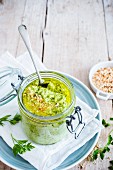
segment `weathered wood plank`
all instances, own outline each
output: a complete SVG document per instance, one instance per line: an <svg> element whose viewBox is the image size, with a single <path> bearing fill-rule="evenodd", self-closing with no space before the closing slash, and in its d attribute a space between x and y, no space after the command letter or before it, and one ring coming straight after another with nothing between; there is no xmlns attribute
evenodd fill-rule
<svg viewBox="0 0 113 170"><path fill-rule="evenodd" d="M89 86L88 80L88 76L89 70L93 65L99 62L104 60L108 61L108 52L106 36L106 32L104 15L103 4L101 0L95 2L91 0L90 1L84 0L86 1L74 1L70 0L64 2L63 0L55 1L49 0L48 5L47 22L44 37L44 63L50 68L55 69L66 72L74 76L83 82L88 86ZM112 101L102 101L98 100L101 108L103 118L109 118L112 112ZM89 170L92 169L100 169L102 170L107 168L109 163L107 159L103 162L99 160L94 164L85 161L85 169ZM107 130L101 134L100 143L105 139L107 135ZM73 169L78 169L81 167L76 165Z"/></svg>
<svg viewBox="0 0 113 170"><path fill-rule="evenodd" d="M42 35L45 23L46 7L46 0L40 1L42 0L36 1L38 0L30 1L32 0L27 0L24 13L22 17L23 18L22 20L22 24L25 24L27 26L30 38L30 39L33 49L37 54L40 58L42 58L43 44ZM17 52L16 56L18 56L26 51L27 51L27 50L23 42L22 38L19 38L18 46L17 48Z"/></svg>
<svg viewBox="0 0 113 170"><path fill-rule="evenodd" d="M95 2L90 0L90 1L85 0L84 2L82 1L73 1L75 0L65 1L61 0L57 1L51 1L48 1L48 9L47 24L44 37L45 41L45 45L44 62L47 66L53 69L57 69L71 74L75 76L81 80L88 85L88 73L91 66L102 60L107 60L106 37L105 32L103 12L103 9L101 1Z"/></svg>
<svg viewBox="0 0 113 170"><path fill-rule="evenodd" d="M113 34L112 36L113 32L112 34L113 30L113 1L111 0L103 0L103 5L105 13L106 28L106 33L108 46L109 56L109 60L113 60Z"/></svg>
<svg viewBox="0 0 113 170"><path fill-rule="evenodd" d="M14 170L14 169L9 167L0 161L0 170Z"/></svg>
<svg viewBox="0 0 113 170"><path fill-rule="evenodd" d="M26 0L21 1L19 0L13 1L15 0L5 0L3 4L0 4L0 54L1 54L7 50L13 55L15 56L18 42L19 35L18 32L18 24L20 24L22 19L23 11L24 13L24 8L26 1Z"/></svg>

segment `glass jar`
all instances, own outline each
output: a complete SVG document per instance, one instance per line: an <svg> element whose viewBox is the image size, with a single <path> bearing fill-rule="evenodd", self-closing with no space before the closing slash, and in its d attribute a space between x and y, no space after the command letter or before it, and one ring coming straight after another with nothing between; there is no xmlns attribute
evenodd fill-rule
<svg viewBox="0 0 113 170"><path fill-rule="evenodd" d="M63 83L64 83L69 90L70 92L70 96L71 100L70 104L66 110L61 113L54 116L39 116L28 111L25 107L22 100L22 95L25 88L32 82L38 78L36 73L35 75L35 73L25 78L22 83L18 90L18 103L20 111L22 118L22 127L25 133L28 137L28 138L36 143L41 144L51 144L55 143L59 141L69 133L69 132L66 126L66 120L67 116L69 116L73 113L75 105L75 95L74 88L71 82L64 76L63 75L56 72L50 71L42 71L44 72L40 72L42 79L50 78L61 81Z"/></svg>

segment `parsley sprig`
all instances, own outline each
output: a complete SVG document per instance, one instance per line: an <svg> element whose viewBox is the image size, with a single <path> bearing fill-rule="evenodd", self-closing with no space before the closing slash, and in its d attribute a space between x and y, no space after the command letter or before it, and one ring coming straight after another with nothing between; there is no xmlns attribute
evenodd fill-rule
<svg viewBox="0 0 113 170"><path fill-rule="evenodd" d="M7 115L1 118L0 119L0 125L3 126L5 124L2 122L10 121L8 120L11 115Z"/></svg>
<svg viewBox="0 0 113 170"><path fill-rule="evenodd" d="M105 153L110 151L110 145L113 145L113 138L111 134L112 134L113 130L113 128L108 135L107 140L107 142L104 147L100 148L97 148L97 149L93 151L91 158L91 160L96 160L100 155L100 157L103 161L105 154ZM113 125L107 122L103 119L102 122L103 126L106 127ZM111 121L113 121L113 118L110 118Z"/></svg>
<svg viewBox="0 0 113 170"><path fill-rule="evenodd" d="M13 118L14 119L9 120L10 124L14 125L18 123L20 120L21 122L21 118L22 119L20 114L16 114Z"/></svg>
<svg viewBox="0 0 113 170"><path fill-rule="evenodd" d="M98 157L99 155L102 160L103 160L106 152L109 152L110 150L109 146L112 145L113 145L113 136L112 138L111 134L109 134L106 145L102 148L99 148L95 150L94 151L92 155L92 160L96 160ZM113 130L111 131L112 133L113 131Z"/></svg>
<svg viewBox="0 0 113 170"><path fill-rule="evenodd" d="M27 151L31 151L31 149L36 148L31 144L32 143L27 141L29 140L18 140L14 138L12 134L11 135L14 145L13 148L13 152L15 156L18 154L22 154L26 152Z"/></svg>
<svg viewBox="0 0 113 170"><path fill-rule="evenodd" d="M7 115L1 118L0 119L0 125L3 126L4 125L4 121L5 123L6 121L13 125L17 124L20 120L21 122L21 115L17 113L12 119L10 119L8 118L12 115Z"/></svg>

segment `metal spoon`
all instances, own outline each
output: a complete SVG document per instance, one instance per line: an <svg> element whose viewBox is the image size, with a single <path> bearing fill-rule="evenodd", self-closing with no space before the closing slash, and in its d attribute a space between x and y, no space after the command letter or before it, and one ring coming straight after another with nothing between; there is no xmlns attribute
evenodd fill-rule
<svg viewBox="0 0 113 170"><path fill-rule="evenodd" d="M18 28L20 34L27 48L33 63L35 69L39 79L39 85L43 87L47 87L48 83L44 83L44 80L42 79L37 66L35 62L33 57L33 53L30 41L29 36L27 29L28 28L24 25L20 25Z"/></svg>

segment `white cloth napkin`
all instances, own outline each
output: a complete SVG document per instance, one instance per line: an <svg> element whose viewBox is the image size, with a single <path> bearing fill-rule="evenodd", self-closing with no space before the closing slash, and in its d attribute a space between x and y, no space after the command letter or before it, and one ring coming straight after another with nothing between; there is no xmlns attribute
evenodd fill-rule
<svg viewBox="0 0 113 170"><path fill-rule="evenodd" d="M20 155L22 157L35 167L36 169L41 170L51 170L55 168L59 165L72 153L82 146L93 137L96 133L101 131L102 126L100 121L95 118L99 112L100 111L91 108L77 97L76 104L77 105L81 107L82 111L81 111L83 118L83 123L84 121L86 125L85 127L77 139L74 138L74 134L69 133L67 137L63 139L59 142L55 144L51 145L39 145L34 143L32 144L36 147L30 151ZM26 53L16 59L13 57L7 52L1 56L0 57L0 67L7 66L9 66L19 68L22 70L24 76L25 76L34 72L34 69L30 58L28 53ZM13 143L11 137L11 133L17 139L21 140L22 139L28 139L24 133L21 126L21 122L13 126L8 123L7 121L4 126L0 126L0 135L4 140L11 148L13 147ZM0 118L8 114L12 114L12 118L18 111L19 113L18 108L17 97L10 102L0 107ZM36 61L37 59L37 63L39 66L40 70L42 70L46 69L45 67L40 61L36 55L35 56Z"/></svg>

